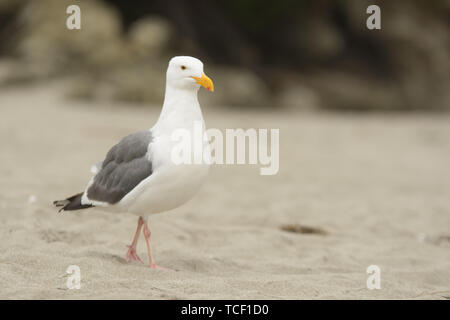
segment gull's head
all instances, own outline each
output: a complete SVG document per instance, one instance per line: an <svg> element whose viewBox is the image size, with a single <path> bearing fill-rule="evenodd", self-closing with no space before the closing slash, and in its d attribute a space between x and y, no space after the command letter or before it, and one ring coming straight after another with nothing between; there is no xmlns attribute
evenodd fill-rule
<svg viewBox="0 0 450 320"><path fill-rule="evenodd" d="M176 56L171 59L169 63L166 76L167 80L167 85L177 89L198 90L200 86L202 86L209 91L214 91L214 85L211 79L204 74L203 69L203 63L198 59L193 57L187 56Z"/></svg>

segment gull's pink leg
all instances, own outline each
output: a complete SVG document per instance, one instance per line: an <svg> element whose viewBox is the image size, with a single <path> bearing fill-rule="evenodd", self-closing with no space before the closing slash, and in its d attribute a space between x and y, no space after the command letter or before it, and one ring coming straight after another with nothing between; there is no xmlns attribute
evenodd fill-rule
<svg viewBox="0 0 450 320"><path fill-rule="evenodd" d="M144 224L143 233L146 241L148 254L150 263L150 268L156 268L170 270L157 265L154 261L152 254L150 239L151 233L148 227L146 221Z"/></svg>
<svg viewBox="0 0 450 320"><path fill-rule="evenodd" d="M129 249L126 254L126 261L129 262L134 260L139 261L143 264L143 262L139 257L136 252L137 243L138 241L142 226L143 226L144 222L141 216L140 218L139 216L136 232L133 239L132 244L127 246Z"/></svg>

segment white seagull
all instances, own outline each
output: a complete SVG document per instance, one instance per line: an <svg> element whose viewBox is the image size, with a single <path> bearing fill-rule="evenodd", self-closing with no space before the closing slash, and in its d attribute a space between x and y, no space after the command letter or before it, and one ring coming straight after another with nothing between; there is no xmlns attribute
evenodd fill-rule
<svg viewBox="0 0 450 320"><path fill-rule="evenodd" d="M158 120L152 128L134 133L127 136L109 150L104 161L94 166L96 173L89 182L84 191L66 199L54 201L54 205L62 207L60 211L78 210L93 207L100 207L105 210L131 213L139 215L137 229L126 256L127 261L136 260L142 262L136 252L136 248L142 227L146 243L151 268L159 268L152 256L150 237L150 231L147 224L148 215L166 211L176 208L189 200L198 190L207 177L210 165L206 162L199 164L177 164L172 159L172 149L177 143L172 136L174 131L180 129L192 135L196 124L201 123L204 135L205 126L197 95L200 86L204 87L209 91L214 91L213 81L203 73L203 62L193 57L185 56L177 56L170 60L166 75L166 87L164 103ZM204 144L208 151L208 145Z"/></svg>

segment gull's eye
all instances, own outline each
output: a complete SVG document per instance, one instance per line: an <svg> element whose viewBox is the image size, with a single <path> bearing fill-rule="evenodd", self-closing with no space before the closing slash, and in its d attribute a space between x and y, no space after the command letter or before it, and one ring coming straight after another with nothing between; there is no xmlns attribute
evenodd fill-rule
<svg viewBox="0 0 450 320"><path fill-rule="evenodd" d="M186 68L186 66L182 65L181 68L183 70L187 69Z"/></svg>

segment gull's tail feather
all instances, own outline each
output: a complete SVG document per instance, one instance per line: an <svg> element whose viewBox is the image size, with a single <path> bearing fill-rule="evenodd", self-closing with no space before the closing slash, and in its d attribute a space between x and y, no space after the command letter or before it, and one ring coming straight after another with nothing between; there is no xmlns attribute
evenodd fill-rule
<svg viewBox="0 0 450 320"><path fill-rule="evenodd" d="M85 209L90 207L94 207L91 205L84 205L81 203L81 199L83 194L83 192L82 192L63 200L57 200L52 203L57 207L63 207L57 212L74 210Z"/></svg>

